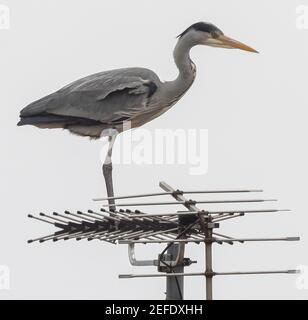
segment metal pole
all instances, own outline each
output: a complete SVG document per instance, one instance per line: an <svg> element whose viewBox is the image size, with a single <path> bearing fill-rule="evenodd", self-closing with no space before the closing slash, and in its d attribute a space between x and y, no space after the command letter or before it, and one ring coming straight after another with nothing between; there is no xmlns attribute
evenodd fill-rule
<svg viewBox="0 0 308 320"><path fill-rule="evenodd" d="M206 282L206 300L212 300L213 298L212 280L213 278L212 259L212 241L206 241L205 244L205 262L206 268L205 272ZM210 228L206 228L206 238L211 239L212 237L212 229Z"/></svg>
<svg viewBox="0 0 308 320"><path fill-rule="evenodd" d="M183 275L178 277L167 277L166 282L166 300L182 300L184 297L184 279ZM164 182L160 182L160 187L165 191L171 193L174 198L178 201L184 201L187 199L180 194L176 194L174 189L166 183ZM167 254L172 256L177 256L178 250L182 250L179 244L174 244L167 250ZM184 273L184 266L182 263L182 265L175 267L174 270L177 273ZM197 208L192 208L193 211Z"/></svg>
<svg viewBox="0 0 308 320"><path fill-rule="evenodd" d="M216 242L214 243L220 242L224 243L233 242L242 242L274 241L299 241L301 237L296 237L264 238L235 238L220 234L214 233L215 232L211 233L223 237L227 239L224 239L212 237L212 239L205 239L197 238L193 239L191 234L190 239L175 239L171 241L169 240L131 240L127 239L118 241L119 244L124 244L139 243L143 244L152 243L171 243L169 242L180 243L182 242L187 243L199 243L212 240L212 242Z"/></svg>
<svg viewBox="0 0 308 320"><path fill-rule="evenodd" d="M236 190L208 190L196 191L198 190L190 191L178 191L180 190L175 191L175 194L176 193L181 194L216 194L225 193L247 193L252 192L250 193L257 192L263 192L263 190L257 189L250 189L252 190L244 189L238 189ZM144 197L160 196L165 195L173 195L174 192L158 192L156 193L150 193L121 196L112 197L94 198L93 201L118 200L119 199L139 198Z"/></svg>
<svg viewBox="0 0 308 320"><path fill-rule="evenodd" d="M215 204L236 203L248 203L271 202L278 201L275 199L250 199L244 200L246 199L226 200L201 200L193 201L185 199L185 200L172 201L160 202L147 202L139 203L141 202L133 203L121 203L116 205L119 207L138 206L142 206L169 205L182 204L189 208L190 205L201 204ZM103 204L102 207L107 207L110 205L108 204ZM173 195L174 197L179 198L183 196Z"/></svg>
<svg viewBox="0 0 308 320"><path fill-rule="evenodd" d="M146 213L136 214L132 213L129 218L144 217L159 217L163 216L170 217L174 217L182 215L183 216L193 214L200 214L205 215L214 214L218 216L214 218L219 218L220 215L222 218L224 214L228 215L235 214L259 213L271 213L284 212L288 212L291 210L287 209L267 209L263 210L236 210L214 211L208 211L203 210L193 211L181 211L166 213Z"/></svg>
<svg viewBox="0 0 308 320"><path fill-rule="evenodd" d="M119 275L119 278L123 279L134 278L145 278L154 277L152 278L161 277L168 277L189 276L204 276L204 272L198 272L194 273L169 273L161 274L163 273L147 274L123 274ZM234 275L250 275L255 274L259 275L268 274L299 274L300 270L295 269L291 270L261 271L255 271L233 272L215 272L214 274L215 276Z"/></svg>
<svg viewBox="0 0 308 320"><path fill-rule="evenodd" d="M184 291L184 277L182 276L178 276L176 277L167 277L166 280L166 300L181 300L183 299ZM171 260L173 260L177 255L180 248L179 244L174 244L168 249L167 254L172 256ZM173 269L175 274L176 273L184 273L184 268L183 263L182 265L174 267Z"/></svg>

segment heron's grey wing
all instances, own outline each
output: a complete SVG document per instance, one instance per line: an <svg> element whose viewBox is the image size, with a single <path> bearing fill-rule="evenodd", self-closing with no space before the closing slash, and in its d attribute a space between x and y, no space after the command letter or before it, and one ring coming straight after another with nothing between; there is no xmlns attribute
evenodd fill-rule
<svg viewBox="0 0 308 320"><path fill-rule="evenodd" d="M31 104L21 111L21 116L30 116L45 113L64 116L77 117L94 120L104 123L111 123L120 119L125 118L129 119L137 113L146 111L148 99L156 90L159 84L159 80L155 73L150 70L138 68L130 68L128 69L121 69L98 73L76 81L54 93Z"/></svg>

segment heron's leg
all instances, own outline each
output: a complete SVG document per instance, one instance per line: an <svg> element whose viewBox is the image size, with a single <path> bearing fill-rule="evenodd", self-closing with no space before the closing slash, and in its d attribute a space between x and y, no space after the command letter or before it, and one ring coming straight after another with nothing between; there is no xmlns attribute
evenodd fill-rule
<svg viewBox="0 0 308 320"><path fill-rule="evenodd" d="M106 186L107 192L108 197L114 197L113 183L112 176L112 158L111 160L112 154L112 149L117 135L113 135L108 137L109 144L107 153L104 164L103 164L102 168ZM114 199L110 199L108 200L109 206L109 210L115 210L116 208Z"/></svg>

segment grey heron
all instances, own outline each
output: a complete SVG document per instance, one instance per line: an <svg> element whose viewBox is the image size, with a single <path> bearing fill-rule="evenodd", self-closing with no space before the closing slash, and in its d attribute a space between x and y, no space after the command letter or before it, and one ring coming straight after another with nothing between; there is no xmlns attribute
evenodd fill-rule
<svg viewBox="0 0 308 320"><path fill-rule="evenodd" d="M168 110L185 94L195 80L196 72L196 67L190 58L190 49L197 45L204 45L231 49L235 48L252 52L258 52L250 47L226 36L221 30L211 23L199 22L192 25L179 35L173 54L175 63L179 72L176 80L162 82L156 74L151 70L143 68L125 68L97 73L78 80L30 104L21 110L18 126L31 125L41 128L61 128L66 129L75 134L97 139L103 136L108 136L109 144L107 155L103 167L103 173L105 180L108 197L113 197L112 166L111 158L113 145L117 134L129 128L136 128L154 119ZM114 209L114 200L110 198L109 205Z"/></svg>

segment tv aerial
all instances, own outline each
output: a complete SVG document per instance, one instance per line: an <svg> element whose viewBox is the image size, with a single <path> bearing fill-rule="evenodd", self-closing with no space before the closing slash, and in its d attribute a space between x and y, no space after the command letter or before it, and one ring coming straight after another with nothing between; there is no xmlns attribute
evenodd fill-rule
<svg viewBox="0 0 308 320"><path fill-rule="evenodd" d="M186 195L222 195L229 194L233 195L261 193L263 190L217 190L185 191L174 189L165 182L159 182L163 192L93 199L104 203L99 211L94 210L71 212L67 210L63 213L53 212L52 214L40 213L39 216L29 215L27 217L50 224L59 229L54 233L27 241L30 243L36 242L43 243L47 241L59 242L74 239L78 241L85 240L97 240L114 244L128 245L128 257L132 266L156 266L158 273L136 274L120 274L119 279L166 277L166 300L179 300L184 299L184 277L206 277L206 300L213 300L213 278L220 276L275 274L291 274L300 273L296 269L232 271L219 271L213 270L213 244L223 245L227 244L232 245L236 243L242 244L250 242L289 241L300 241L299 237L295 236L263 238L237 238L217 232L223 222L227 220L239 218L247 215L258 214L265 215L275 213L291 211L287 209L256 209L252 208L246 209L234 209L212 210L199 208L199 206L226 204L243 204L247 205L277 201L273 199L254 198L246 199L239 198L210 200L189 200ZM184 272L185 268L196 262L185 256L185 247L187 243L196 244L204 244L204 270L195 273ZM156 259L148 260L140 260L136 258L136 245L149 245L152 244L165 244L166 246ZM160 196L171 196L174 201L118 203L109 208L110 204L105 204L104 201L112 202L120 200L147 198L154 198ZM138 207L171 207L176 204L182 205L184 209L180 211L172 210L165 210L161 212L150 213L146 210L132 210L127 208Z"/></svg>

